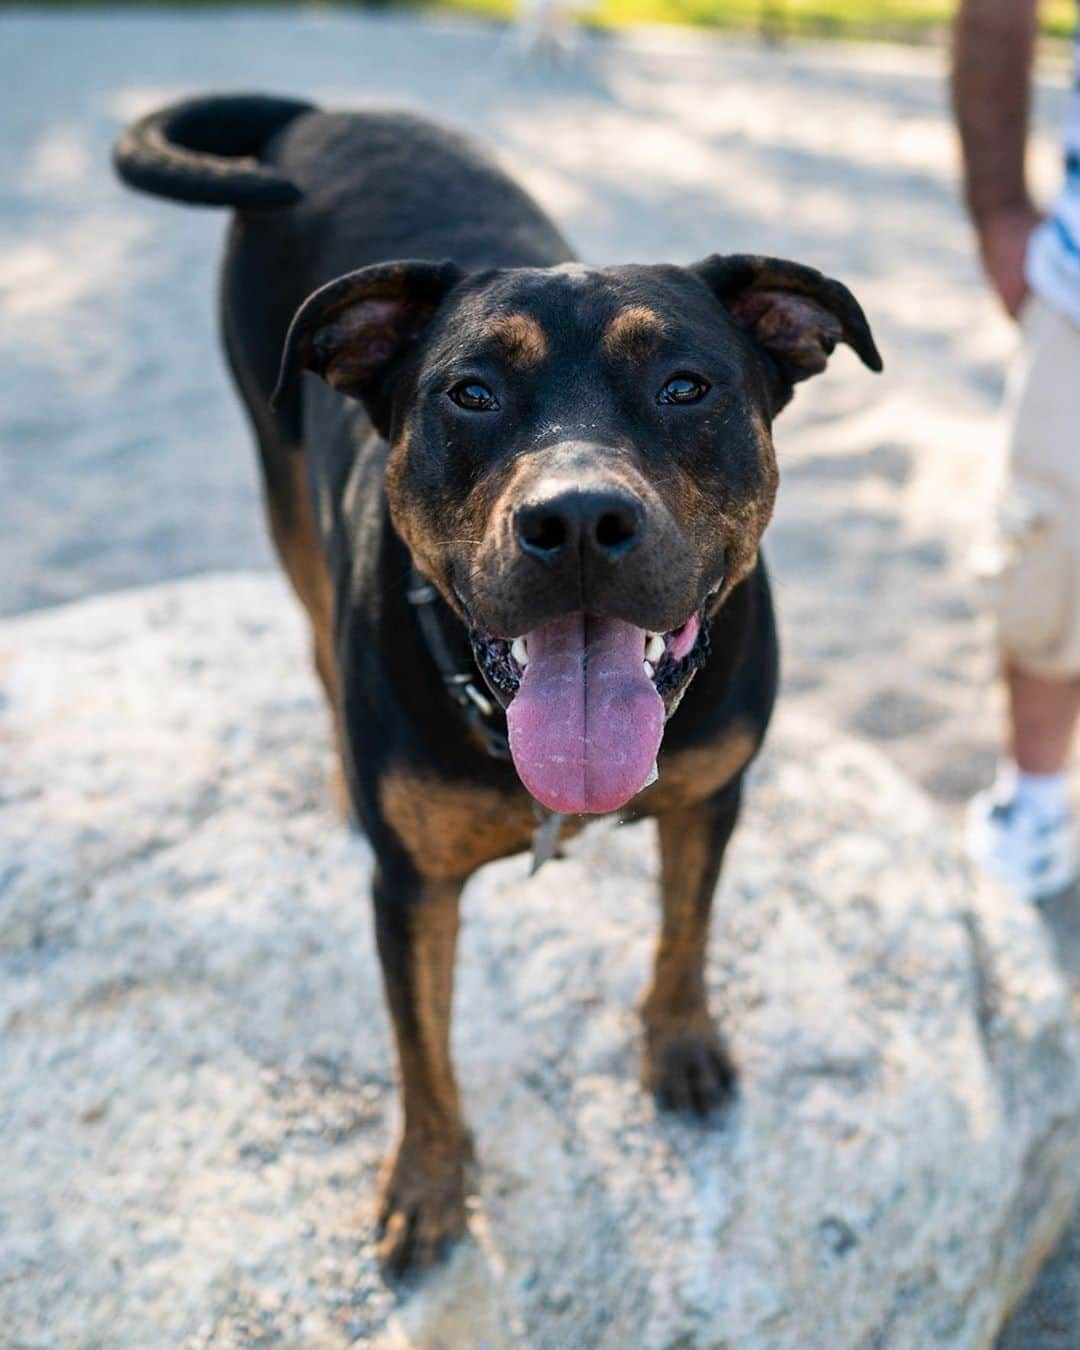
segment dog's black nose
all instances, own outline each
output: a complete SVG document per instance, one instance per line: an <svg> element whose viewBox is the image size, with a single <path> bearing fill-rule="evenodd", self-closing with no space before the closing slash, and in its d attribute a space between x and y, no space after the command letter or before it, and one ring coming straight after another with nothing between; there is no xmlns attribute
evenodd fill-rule
<svg viewBox="0 0 1080 1350"><path fill-rule="evenodd" d="M514 514L514 531L521 549L531 556L546 562L555 562L564 556L590 553L614 561L631 551L640 539L644 522L644 511L640 502L630 494L609 490L565 490L545 499L524 504Z"/></svg>

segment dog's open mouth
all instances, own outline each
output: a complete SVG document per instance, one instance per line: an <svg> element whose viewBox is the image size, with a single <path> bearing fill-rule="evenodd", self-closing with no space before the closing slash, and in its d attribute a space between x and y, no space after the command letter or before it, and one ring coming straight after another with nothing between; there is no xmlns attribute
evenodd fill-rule
<svg viewBox="0 0 1080 1350"><path fill-rule="evenodd" d="M574 612L509 641L471 634L476 660L492 688L506 701L511 755L522 782L538 801L552 810L568 813L602 813L617 810L646 786L653 773L665 723L695 670L704 662L707 650L706 623L698 612L678 629L660 635L621 621Z"/></svg>

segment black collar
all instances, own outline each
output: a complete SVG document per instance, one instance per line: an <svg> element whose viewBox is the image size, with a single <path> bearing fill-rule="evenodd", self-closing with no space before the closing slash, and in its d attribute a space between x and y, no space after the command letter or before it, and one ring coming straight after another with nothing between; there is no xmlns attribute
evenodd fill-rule
<svg viewBox="0 0 1080 1350"><path fill-rule="evenodd" d="M438 591L413 567L406 596L416 613L422 636L447 691L481 739L489 755L508 762L511 758L504 712L482 687L482 678L476 668L468 638L463 650L458 630L449 636L440 616L447 607L441 603ZM532 804L536 825L533 836L531 875L535 874L549 858L561 856L559 846L564 817L560 813L552 812L533 799Z"/></svg>
<svg viewBox="0 0 1080 1350"><path fill-rule="evenodd" d="M457 637L448 634L440 617L442 606L437 589L424 579L414 567L406 597L415 610L422 636L447 691L482 740L487 751L494 759L509 760L510 755L505 716L501 708L483 686L482 678L477 670L467 638L464 649Z"/></svg>

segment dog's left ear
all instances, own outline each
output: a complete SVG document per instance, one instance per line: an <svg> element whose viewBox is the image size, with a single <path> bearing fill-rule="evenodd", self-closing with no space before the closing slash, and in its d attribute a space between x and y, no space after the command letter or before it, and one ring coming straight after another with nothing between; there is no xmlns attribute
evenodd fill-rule
<svg viewBox="0 0 1080 1350"><path fill-rule="evenodd" d="M278 408L304 369L316 373L335 389L364 401L376 426L385 436L388 413L384 395L387 374L426 326L450 290L461 280L465 273L453 262L402 261L369 266L335 279L317 290L298 308L286 336L277 385L271 397L272 406Z"/></svg>
<svg viewBox="0 0 1080 1350"><path fill-rule="evenodd" d="M693 265L690 269L702 278L735 319L772 356L783 377L792 384L823 371L838 341L847 343L873 372L884 367L863 311L847 287L812 268L781 259L751 255L716 255Z"/></svg>

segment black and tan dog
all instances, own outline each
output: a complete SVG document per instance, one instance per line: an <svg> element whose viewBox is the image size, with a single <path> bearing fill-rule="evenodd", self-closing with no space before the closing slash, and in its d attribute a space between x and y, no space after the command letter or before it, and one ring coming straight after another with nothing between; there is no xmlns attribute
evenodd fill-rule
<svg viewBox="0 0 1080 1350"><path fill-rule="evenodd" d="M334 713L351 804L377 855L374 888L377 939L400 1064L405 1129L380 1191L381 1257L394 1268L426 1263L464 1227L469 1143L448 1048L459 895L469 874L489 860L529 848L538 818L610 813L659 819L664 914L651 985L643 1000L645 1086L667 1105L704 1111L725 1099L733 1069L706 1007L703 969L711 899L739 807L742 777L766 730L778 678L775 626L759 545L778 487L770 424L798 381L822 370L836 342L848 342L872 370L881 364L861 309L844 286L796 263L749 256L713 256L693 266L584 266L532 200L468 142L410 115L328 112L283 99L239 97L198 100L148 116L121 136L115 164L130 185L175 200L236 208L223 271L222 317L227 354L259 443L272 536L313 626L316 663Z"/></svg>

